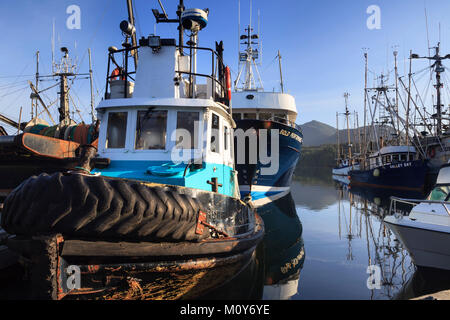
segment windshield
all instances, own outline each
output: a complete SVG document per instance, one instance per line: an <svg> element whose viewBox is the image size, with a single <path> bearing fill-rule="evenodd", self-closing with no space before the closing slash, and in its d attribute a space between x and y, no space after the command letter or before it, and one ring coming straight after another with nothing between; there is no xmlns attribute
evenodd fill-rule
<svg viewBox="0 0 450 320"><path fill-rule="evenodd" d="M428 198L428 200L435 201L448 201L450 197L450 186L444 185L440 186L436 186L431 192Z"/></svg>

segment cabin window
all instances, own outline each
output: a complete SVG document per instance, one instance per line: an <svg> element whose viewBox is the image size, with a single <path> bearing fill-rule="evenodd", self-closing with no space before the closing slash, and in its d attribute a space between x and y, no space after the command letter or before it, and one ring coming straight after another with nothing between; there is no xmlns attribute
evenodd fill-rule
<svg viewBox="0 0 450 320"><path fill-rule="evenodd" d="M392 162L394 163L399 162L399 155L397 154L398 155L393 155L392 160L393 158Z"/></svg>
<svg viewBox="0 0 450 320"><path fill-rule="evenodd" d="M229 131L228 127L224 126L224 150L228 150L229 140L228 142Z"/></svg>
<svg viewBox="0 0 450 320"><path fill-rule="evenodd" d="M138 150L158 150L165 149L166 143L167 112L168 111L155 111L151 110L145 111L138 111L137 119L135 149Z"/></svg>
<svg viewBox="0 0 450 320"><path fill-rule="evenodd" d="M401 154L400 157L400 161L407 161L408 159L407 158L407 154Z"/></svg>
<svg viewBox="0 0 450 320"><path fill-rule="evenodd" d="M260 113L259 116L259 120L270 120L272 117L273 116L269 113Z"/></svg>
<svg viewBox="0 0 450 320"><path fill-rule="evenodd" d="M256 119L256 113L244 113L243 118L246 119Z"/></svg>
<svg viewBox="0 0 450 320"><path fill-rule="evenodd" d="M200 115L199 112L182 112L180 110L177 114L176 144L176 148L181 149L198 149L199 125L199 119Z"/></svg>
<svg viewBox="0 0 450 320"><path fill-rule="evenodd" d="M286 119L287 121L287 116L284 114L275 114L275 120L281 123L287 124L285 123L287 123Z"/></svg>
<svg viewBox="0 0 450 320"><path fill-rule="evenodd" d="M233 113L233 118L235 121L242 120L242 114L240 113Z"/></svg>
<svg viewBox="0 0 450 320"><path fill-rule="evenodd" d="M211 133L210 150L213 152L218 153L220 152L219 145L219 116L213 113L212 115L211 124Z"/></svg>
<svg viewBox="0 0 450 320"><path fill-rule="evenodd" d="M106 141L106 149L118 149L125 148L126 135L127 125L127 112L110 112L108 116L108 121Z"/></svg>

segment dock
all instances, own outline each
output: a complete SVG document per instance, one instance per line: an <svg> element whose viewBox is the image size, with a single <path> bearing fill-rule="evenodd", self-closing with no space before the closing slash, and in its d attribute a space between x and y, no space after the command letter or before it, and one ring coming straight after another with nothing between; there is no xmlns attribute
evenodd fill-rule
<svg viewBox="0 0 450 320"><path fill-rule="evenodd" d="M412 299L410 300L450 300L450 290L445 290L443 291L442 291L426 295Z"/></svg>

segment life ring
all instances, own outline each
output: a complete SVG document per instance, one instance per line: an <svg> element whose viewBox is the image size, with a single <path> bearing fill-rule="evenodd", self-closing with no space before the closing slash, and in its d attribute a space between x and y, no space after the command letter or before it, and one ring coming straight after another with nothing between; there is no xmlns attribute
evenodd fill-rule
<svg viewBox="0 0 450 320"><path fill-rule="evenodd" d="M231 99L231 72L229 67L227 66L225 69L226 88L227 99L230 103Z"/></svg>
<svg viewBox="0 0 450 320"><path fill-rule="evenodd" d="M430 159L431 157L431 159L435 157L436 155L436 150L435 148L431 148L430 150L429 148L428 155Z"/></svg>
<svg viewBox="0 0 450 320"><path fill-rule="evenodd" d="M112 72L110 77L112 81L114 80L118 80L119 76L122 75L121 78L121 80L125 80L125 77L121 71L123 70L121 68L117 67L117 68L112 71L114 72Z"/></svg>

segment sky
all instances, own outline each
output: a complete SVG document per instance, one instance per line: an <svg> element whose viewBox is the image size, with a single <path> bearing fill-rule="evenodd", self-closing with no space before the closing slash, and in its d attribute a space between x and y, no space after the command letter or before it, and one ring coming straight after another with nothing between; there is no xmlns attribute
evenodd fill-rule
<svg viewBox="0 0 450 320"><path fill-rule="evenodd" d="M315 120L336 126L336 112L344 110L344 93L348 91L350 108L363 114L364 66L363 51L368 51L370 76L391 72L393 68L393 49L398 50L399 74L407 74L409 65L408 58L410 50L421 55L428 55L428 43L433 47L441 40L441 51L444 55L450 52L448 37L450 36L450 0L280 0L276 1L260 0L231 0L227 1L185 0L186 8L209 8L209 24L200 34L200 46L214 47L214 42L222 40L225 46L224 59L231 69L233 78L238 74L238 3L240 3L240 18L241 34L250 19L250 3L253 28L257 32L259 15L260 35L262 43L262 57L259 68L265 91L279 91L279 72L276 57L278 49L281 53L284 85L286 91L295 97L298 111L297 124ZM124 39L119 28L120 21L127 19L126 0L40 0L0 1L0 27L3 31L0 78L0 113L18 121L22 106L22 121L30 118L30 105L28 79L34 82L36 51L40 50L40 75L51 74L51 54L52 24L55 23L55 57L62 57L58 49L64 46L69 49L71 57L77 60L78 71L83 74L89 71L87 49L91 47L94 75L94 84L96 103L100 101L104 92L107 61L107 48L112 45L119 47ZM176 26L171 24L156 24L151 9L160 7L157 0L134 0L137 32L138 38L155 33L166 38L177 38ZM89 122L90 99L89 80L80 78L72 88L72 98L76 103L84 121ZM80 8L80 29L68 29L66 22L73 16L65 11L73 4ZM380 9L379 29L369 29L368 23L373 22L373 12L367 9L374 5ZM169 17L174 17L178 0L162 0ZM50 105L57 97L57 88L42 92L43 99ZM40 90L56 84L55 80L39 82ZM413 68L422 69L425 62L416 62ZM56 103L50 108L56 119Z"/></svg>

